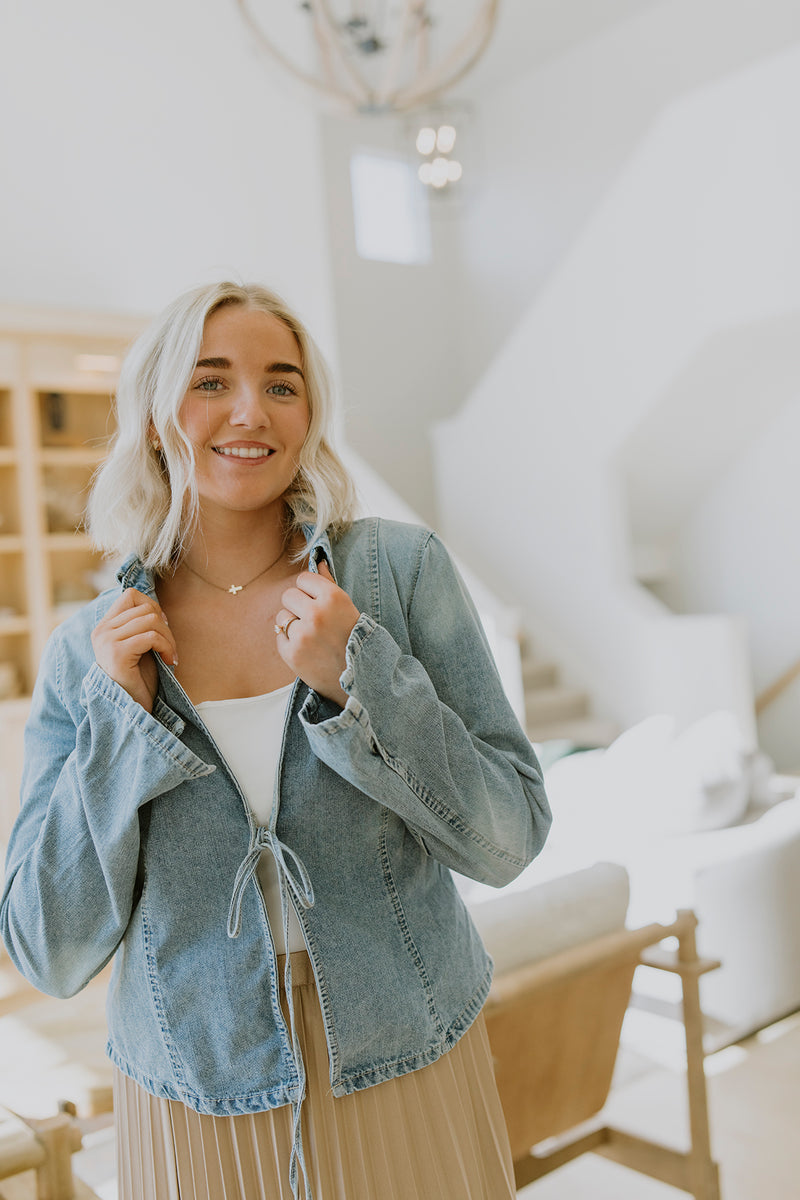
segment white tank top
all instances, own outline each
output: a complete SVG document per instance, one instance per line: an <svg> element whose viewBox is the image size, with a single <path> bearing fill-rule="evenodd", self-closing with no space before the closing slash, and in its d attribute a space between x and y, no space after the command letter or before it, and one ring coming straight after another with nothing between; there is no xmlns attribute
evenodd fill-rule
<svg viewBox="0 0 800 1200"><path fill-rule="evenodd" d="M294 683L260 696L201 702L196 707L234 775L258 824L268 827L272 813L274 790L287 707ZM271 853L266 849L262 854L257 869L277 954L285 953L277 868ZM302 931L292 905L289 900L289 952L306 949Z"/></svg>

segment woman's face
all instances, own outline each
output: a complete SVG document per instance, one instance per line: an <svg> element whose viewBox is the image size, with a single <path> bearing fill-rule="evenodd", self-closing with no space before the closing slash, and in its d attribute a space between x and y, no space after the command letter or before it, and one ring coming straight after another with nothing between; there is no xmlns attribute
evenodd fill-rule
<svg viewBox="0 0 800 1200"><path fill-rule="evenodd" d="M308 430L310 413L299 346L293 333L278 318L263 311L232 303L214 311L206 321L198 360L178 417L194 448L196 477L201 510L251 511L273 507L283 513L283 496L296 474L299 454Z"/></svg>

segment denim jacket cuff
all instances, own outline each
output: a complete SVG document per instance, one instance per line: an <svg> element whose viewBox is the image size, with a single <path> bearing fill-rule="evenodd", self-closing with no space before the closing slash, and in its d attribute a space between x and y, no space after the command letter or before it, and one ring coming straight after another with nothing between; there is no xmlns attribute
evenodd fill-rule
<svg viewBox="0 0 800 1200"><path fill-rule="evenodd" d="M346 646L346 667L339 680L341 686L347 694L351 694L355 678L354 663L363 646L378 627L377 622L365 613L362 612L351 633Z"/></svg>
<svg viewBox="0 0 800 1200"><path fill-rule="evenodd" d="M125 720L131 730L143 736L187 775L197 778L211 773L217 768L203 762L178 739L184 728L184 721L157 696L151 714L131 697L123 687L109 676L98 664L94 663L83 679L80 696L80 704L89 713L97 701L112 705Z"/></svg>
<svg viewBox="0 0 800 1200"><path fill-rule="evenodd" d="M339 717L343 711L341 706L311 690L300 710L299 716L303 724L312 725L321 724Z"/></svg>
<svg viewBox="0 0 800 1200"><path fill-rule="evenodd" d="M312 726L326 726L321 732L330 734L350 726L354 720L358 721L364 715L362 708L351 696L355 678L354 663L363 645L377 627L377 622L366 614L362 613L350 634L346 648L346 667L339 679L340 685L350 698L345 708L311 690L299 713L300 721L307 729Z"/></svg>

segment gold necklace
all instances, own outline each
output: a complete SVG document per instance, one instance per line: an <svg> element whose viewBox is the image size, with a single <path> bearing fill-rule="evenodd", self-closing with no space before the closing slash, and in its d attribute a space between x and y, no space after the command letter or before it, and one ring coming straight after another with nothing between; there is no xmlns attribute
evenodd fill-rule
<svg viewBox="0 0 800 1200"><path fill-rule="evenodd" d="M228 593L235 596L270 570L278 563L285 553L286 547L284 542L280 553L277 558L255 576L242 585L237 585L233 583L227 588L216 584L202 575L193 568L183 559L183 564L191 573L195 575L208 585L213 587L218 590Z"/></svg>

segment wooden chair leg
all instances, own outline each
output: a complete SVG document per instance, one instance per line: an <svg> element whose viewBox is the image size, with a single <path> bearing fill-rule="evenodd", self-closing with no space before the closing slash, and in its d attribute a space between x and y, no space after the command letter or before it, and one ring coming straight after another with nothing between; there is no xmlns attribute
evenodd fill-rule
<svg viewBox="0 0 800 1200"><path fill-rule="evenodd" d="M71 1161L71 1156L81 1145L80 1131L67 1113L50 1118L28 1121L44 1151L44 1161L36 1167L37 1190L37 1200L73 1200L75 1192Z"/></svg>
<svg viewBox="0 0 800 1200"><path fill-rule="evenodd" d="M695 932L697 921L692 912L681 911L678 915L678 922L682 927L678 935L678 968L681 977L686 1050L688 1100L691 1148L687 1162L692 1193L696 1200L720 1200L718 1168L712 1157L708 1116L706 1080L704 1070L703 1030L699 991L699 980L702 966L697 954Z"/></svg>

